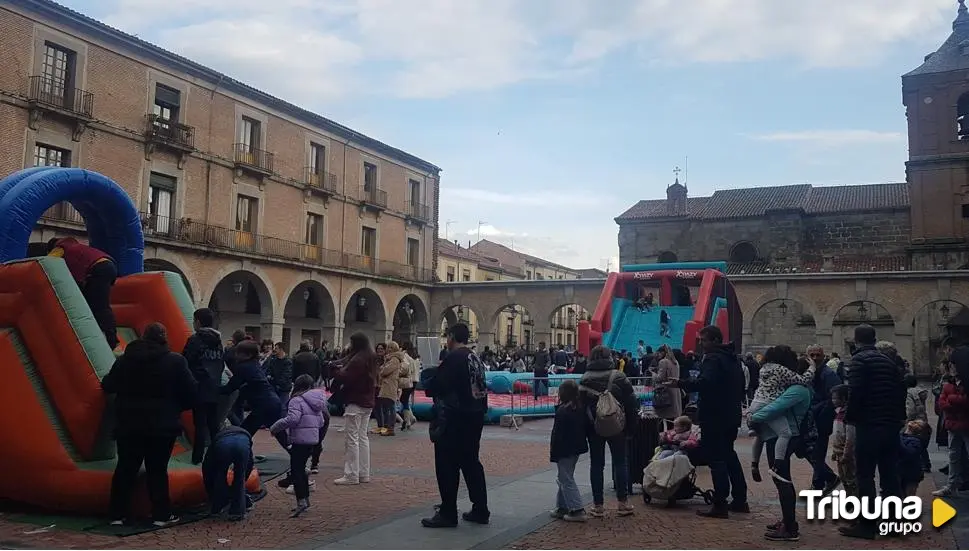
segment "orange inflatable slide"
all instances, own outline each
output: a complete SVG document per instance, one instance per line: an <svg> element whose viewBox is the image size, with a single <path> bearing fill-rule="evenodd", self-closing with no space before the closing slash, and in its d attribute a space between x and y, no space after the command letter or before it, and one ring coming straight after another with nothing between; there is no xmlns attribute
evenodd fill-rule
<svg viewBox="0 0 969 551"><path fill-rule="evenodd" d="M110 410L99 380L109 371L115 359L79 289L62 260L45 257L0 265L0 378L0 400L5 414L0 417L0 437L5 444L0 460L0 497L48 509L68 512L99 513L107 511L111 481L115 461ZM157 321L167 326L172 350L181 350L190 334L191 301L178 275L158 272L130 275L119 279L111 296L121 335L136 336L150 323ZM174 506L192 506L206 501L200 469L190 463L192 435L191 415L187 412L182 421L187 433L177 445L170 464L170 492ZM247 486L255 492L260 486L255 473ZM138 498L144 505L145 495Z"/></svg>

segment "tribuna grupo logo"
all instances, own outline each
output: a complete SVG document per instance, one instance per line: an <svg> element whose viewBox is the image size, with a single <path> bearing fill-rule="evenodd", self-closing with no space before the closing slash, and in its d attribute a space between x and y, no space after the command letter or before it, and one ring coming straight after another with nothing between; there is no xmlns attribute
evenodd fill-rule
<svg viewBox="0 0 969 551"><path fill-rule="evenodd" d="M848 496L844 490L835 491L831 495L822 497L824 492L818 490L803 490L798 494L807 500L807 520L867 520L876 522L878 526L878 533L883 536L891 534L905 535L920 532L922 528L921 518L923 503L919 497L877 497L873 498Z"/></svg>

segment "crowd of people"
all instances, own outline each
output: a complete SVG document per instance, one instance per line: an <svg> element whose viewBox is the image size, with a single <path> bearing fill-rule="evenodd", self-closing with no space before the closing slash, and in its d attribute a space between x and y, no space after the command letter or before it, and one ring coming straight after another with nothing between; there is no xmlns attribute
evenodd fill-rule
<svg viewBox="0 0 969 551"><path fill-rule="evenodd" d="M771 541L797 541L801 537L796 512L797 494L791 474L792 460L806 460L813 472L811 487L826 496L841 486L847 495L876 497L876 474L882 496L912 497L931 466L927 452L933 430L927 420L929 389L922 388L891 342L877 340L875 328L861 324L855 330L851 357L844 361L836 354L826 355L820 345L811 346L802 354L785 345L772 346L762 355L739 356L717 327L707 327L700 331L700 357L692 359L665 347L655 352L640 343L639 366L654 377L656 415L671 422L660 438L657 460L681 453L709 465L713 484L711 508L696 512L700 516L725 519L731 515L749 513L747 476L734 444L744 423L754 439L749 474L754 483L770 478L776 487L781 516L763 535ZM612 456L618 515L633 514L627 502L626 465L631 422L618 431L602 434L599 422L603 417L602 396L610 395L618 402L620 414L631 420L639 407L628 378L629 360L600 346L592 351L588 369L577 386L567 382L559 386L559 399L551 441L551 459L558 464L559 491L552 517L577 523L603 515L603 482L604 448L608 445ZM948 484L933 493L938 496L957 497L968 482L969 402L962 382L969 376L969 346L952 341L945 349L941 374L933 387L935 411L939 416L936 442L949 448L949 463L941 470L948 474ZM574 480L575 463L589 452L594 504L589 512L581 506ZM839 529L842 536L869 539L877 537L876 521L863 519ZM698 431L682 408L693 403ZM766 450L768 471L761 476L760 457Z"/></svg>

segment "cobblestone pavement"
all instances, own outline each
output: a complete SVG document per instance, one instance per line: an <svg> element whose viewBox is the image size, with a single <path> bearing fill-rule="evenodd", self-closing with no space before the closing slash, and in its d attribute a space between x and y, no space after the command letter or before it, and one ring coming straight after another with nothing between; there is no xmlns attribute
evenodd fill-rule
<svg viewBox="0 0 969 551"><path fill-rule="evenodd" d="M844 538L837 533L837 527L845 524L804 521L806 508L799 504L798 515L801 527L801 540L795 543L771 542L764 539L765 526L780 519L780 510L775 487L768 477L761 484L748 480L751 514L732 514L729 520L704 519L696 516L694 511L706 507L699 497L670 509L663 504L644 504L641 495L632 496L631 501L636 508L634 517L616 517L614 492L611 504L607 486L607 518L580 524L552 522L509 545L508 549L645 549L656 548L679 549L711 548L722 549L767 549L790 548L834 549L953 549L958 547L950 528L938 530L931 527L931 491L937 488L930 475L920 486L919 494L924 503L922 533L904 538L883 538L873 541ZM794 459L793 476L797 489L803 489L810 484L811 470L806 461ZM736 447L746 470L749 463L750 438L739 438ZM703 489L712 488L708 469L700 466L696 483ZM943 465L944 454L932 453L935 467ZM761 467L766 476L766 463Z"/></svg>
<svg viewBox="0 0 969 551"><path fill-rule="evenodd" d="M432 448L427 438L426 425L422 424L413 430L394 437L371 437L374 471L373 483L351 487L334 486L331 482L342 474L343 435L335 430L328 433L320 474L315 476L317 489L311 494L312 510L297 519L288 518L295 499L270 483L268 496L259 502L246 520L240 523L205 520L139 535L121 538L53 528L39 533L36 525L13 522L0 516L0 548L85 548L102 549L125 548L214 548L218 549L257 548L291 548L366 523L388 518L414 507L429 507L438 501L436 482L434 478ZM498 427L487 427L482 447L482 460L491 482L500 482L503 478L525 476L548 468L547 426L516 432ZM278 445L262 430L256 438L256 453L279 455ZM335 418L334 430L342 423Z"/></svg>

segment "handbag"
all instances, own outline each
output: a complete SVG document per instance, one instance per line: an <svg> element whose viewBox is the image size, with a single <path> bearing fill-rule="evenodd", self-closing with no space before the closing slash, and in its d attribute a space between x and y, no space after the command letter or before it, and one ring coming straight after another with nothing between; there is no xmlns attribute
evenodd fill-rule
<svg viewBox="0 0 969 551"><path fill-rule="evenodd" d="M653 394L653 404L654 408L663 409L668 408L673 406L673 389L663 386L659 386L654 389Z"/></svg>

